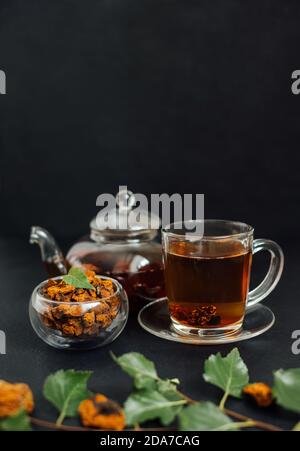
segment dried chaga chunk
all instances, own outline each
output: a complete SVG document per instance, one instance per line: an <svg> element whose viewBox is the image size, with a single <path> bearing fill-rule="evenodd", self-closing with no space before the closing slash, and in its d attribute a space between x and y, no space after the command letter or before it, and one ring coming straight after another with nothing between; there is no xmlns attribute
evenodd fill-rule
<svg viewBox="0 0 300 451"><path fill-rule="evenodd" d="M243 393L255 401L258 406L263 407L268 407L273 403L273 399L272 390L267 384L263 383L254 383L247 386L243 388Z"/></svg>
<svg viewBox="0 0 300 451"><path fill-rule="evenodd" d="M102 328L106 328L111 324L112 320L111 316L108 314L99 314L97 315L96 316L96 323Z"/></svg>
<svg viewBox="0 0 300 451"><path fill-rule="evenodd" d="M62 324L62 331L64 335L79 336L81 336L83 333L83 328L82 324L80 320L69 319L65 324Z"/></svg>
<svg viewBox="0 0 300 451"><path fill-rule="evenodd" d="M79 406L78 410L83 426L90 427L99 429L116 430L123 430L125 426L125 415L123 409L119 405L119 404L109 399L105 396L101 394L96 394L93 398L82 401Z"/></svg>
<svg viewBox="0 0 300 451"><path fill-rule="evenodd" d="M178 321L193 327L215 326L219 324L221 320L220 316L217 315L217 310L216 306L212 305L195 306L194 308L186 307L180 304L173 304L175 303L169 305L170 313L173 318Z"/></svg>
<svg viewBox="0 0 300 451"><path fill-rule="evenodd" d="M92 312L88 312L83 315L83 324L85 327L89 327L93 325L95 322L95 313L93 310Z"/></svg>
<svg viewBox="0 0 300 451"><path fill-rule="evenodd" d="M93 271L86 271L86 276L95 289L90 289L76 288L66 283L62 280L56 280L50 279L45 286L42 291L43 296L55 302L53 305L49 305L41 315L42 321L46 327L59 331L63 336L70 337L97 336L100 331L109 327L119 311L120 307L120 298L115 292L115 286L111 280L99 278ZM88 304L85 308L83 303L91 303L91 308Z"/></svg>
<svg viewBox="0 0 300 451"><path fill-rule="evenodd" d="M66 318L81 317L82 315L82 310L81 306L71 305L62 304L54 307L50 307L49 311L52 316L55 320L58 320Z"/></svg>
<svg viewBox="0 0 300 451"><path fill-rule="evenodd" d="M19 383L14 384L7 382L3 380L0 380L0 418L8 417L15 414L22 408L26 410L26 412L31 413L34 408L34 404L33 395L31 390L27 384Z"/></svg>
<svg viewBox="0 0 300 451"><path fill-rule="evenodd" d="M192 311L188 317L188 321L190 325L197 326L204 326L211 322L212 318L216 315L216 311L217 311L216 307L212 305L208 305L210 306L202 306L193 310Z"/></svg>

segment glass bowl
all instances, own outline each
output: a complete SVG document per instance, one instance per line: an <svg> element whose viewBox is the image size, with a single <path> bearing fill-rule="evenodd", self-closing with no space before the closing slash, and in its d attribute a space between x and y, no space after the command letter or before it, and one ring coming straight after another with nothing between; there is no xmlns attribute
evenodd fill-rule
<svg viewBox="0 0 300 451"><path fill-rule="evenodd" d="M43 295L42 288L47 284L48 280L44 281L35 288L32 294L29 307L29 314L31 323L33 328L39 337L46 343L58 349L75 350L80 350L91 349L103 346L110 343L117 338L119 334L123 331L127 321L129 308L127 295L124 289L120 283L114 279L102 276L96 276L102 279L111 280L115 288L114 294L101 300L80 302L61 302L49 299ZM55 277L50 280L59 280L63 277Z"/></svg>

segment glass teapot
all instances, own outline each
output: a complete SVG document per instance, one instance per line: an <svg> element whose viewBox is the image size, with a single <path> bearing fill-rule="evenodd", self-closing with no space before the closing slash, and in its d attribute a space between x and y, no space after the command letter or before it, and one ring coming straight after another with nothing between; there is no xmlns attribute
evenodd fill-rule
<svg viewBox="0 0 300 451"><path fill-rule="evenodd" d="M42 259L50 277L66 274L71 266L80 267L87 270L93 270L98 274L115 278L122 284L128 294L131 310L136 311L147 303L164 295L164 281L161 246L156 240L158 231L149 227L149 215L148 211L141 211L139 223L121 229L115 227L115 221L107 224L106 229L98 227L96 217L90 222L90 234L83 237L75 243L64 257L53 236L46 230L38 226L31 227L30 242L40 245ZM136 201L132 192L123 189L116 196L117 207L113 212L123 219L129 216ZM126 224L131 222L126 220Z"/></svg>

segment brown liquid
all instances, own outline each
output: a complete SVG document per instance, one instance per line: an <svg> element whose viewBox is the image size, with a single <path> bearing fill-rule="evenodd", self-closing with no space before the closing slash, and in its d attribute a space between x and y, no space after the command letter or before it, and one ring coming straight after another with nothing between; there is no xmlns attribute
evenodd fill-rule
<svg viewBox="0 0 300 451"><path fill-rule="evenodd" d="M238 243L225 244L220 242L213 243L209 242L200 246L189 243L177 243L172 245L169 253L165 253L165 275L167 295L169 300L169 308L171 316L174 321L186 326L197 328L219 328L228 326L243 320L248 289L251 263L251 252L247 251Z"/></svg>
<svg viewBox="0 0 300 451"><path fill-rule="evenodd" d="M93 270L98 274L114 278L120 282L124 288L128 296L130 304L130 312L135 314L149 302L165 295L164 282L164 272L162 263L151 262L147 262L146 258L141 256L130 254L115 256L108 253L96 252L98 253L88 254L82 258L80 263L83 268ZM135 257L136 267L131 263Z"/></svg>
<svg viewBox="0 0 300 451"><path fill-rule="evenodd" d="M87 254L80 262L76 262L76 266L81 265L84 270L93 270L98 274L114 278L118 280L124 288L128 296L130 304L130 312L136 313L149 302L158 298L165 296L164 279L164 271L161 263L147 263L140 267L135 267L133 272L130 270L131 256L129 255L122 260L121 256L117 263L112 259L110 261L108 254L100 253ZM57 264L51 261L44 262L48 276L53 277L61 275L57 267ZM74 265L67 261L65 263L68 270ZM144 256L139 258L135 261L145 260Z"/></svg>

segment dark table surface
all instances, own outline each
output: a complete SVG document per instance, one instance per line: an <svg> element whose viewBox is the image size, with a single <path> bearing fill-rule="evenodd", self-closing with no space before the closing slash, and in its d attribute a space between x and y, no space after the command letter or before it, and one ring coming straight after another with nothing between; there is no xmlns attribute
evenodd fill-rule
<svg viewBox="0 0 300 451"><path fill-rule="evenodd" d="M1 378L12 381L24 381L32 387L36 402L35 416L52 420L56 419L56 411L43 399L42 392L43 381L48 374L62 368L66 369L70 368L95 371L91 381L91 389L101 392L121 402L125 400L131 389L131 381L114 363L109 354L110 349L117 355L131 351L141 352L156 362L159 373L164 377L179 377L182 391L196 399L211 400L217 402L220 398L220 390L205 383L202 378L203 362L210 354L219 351L227 354L235 345L211 346L202 347L172 343L155 337L142 330L134 319L129 321L125 330L117 340L109 346L88 352L69 352L56 350L43 343L35 334L30 324L28 314L28 304L31 292L35 285L46 278L37 248L30 247L25 241L9 238L0 238L1 308L0 327L7 335L7 355L0 355ZM291 247L285 247L286 263L284 274L279 286L270 296L267 302L274 312L277 319L275 326L265 334L249 341L238 344L241 354L249 368L252 381L261 381L272 382L272 371L281 368L300 367L300 356L293 355L291 349L292 342L291 335L293 330L300 329L300 313L297 252ZM265 410L261 410L248 403L231 399L227 406L250 416L268 421L289 429L299 420L298 416L275 407Z"/></svg>

